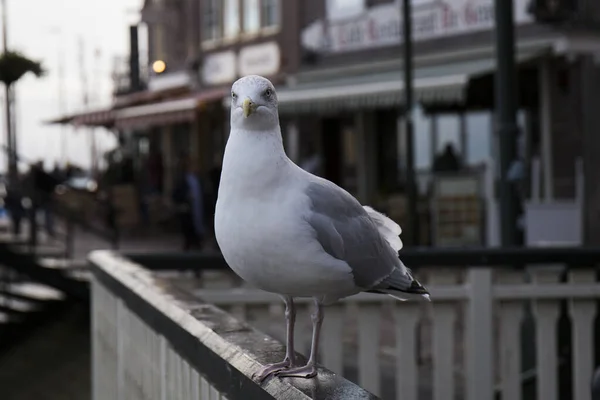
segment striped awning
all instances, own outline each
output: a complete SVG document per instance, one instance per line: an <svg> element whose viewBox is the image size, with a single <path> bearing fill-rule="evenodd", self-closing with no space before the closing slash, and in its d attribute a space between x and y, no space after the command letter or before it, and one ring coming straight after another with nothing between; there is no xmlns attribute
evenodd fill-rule
<svg viewBox="0 0 600 400"><path fill-rule="evenodd" d="M88 111L61 117L47 122L49 124L69 124L76 127L85 126L111 128L114 124L114 111L111 109L102 109L100 110Z"/></svg>
<svg viewBox="0 0 600 400"><path fill-rule="evenodd" d="M102 110L84 112L61 117L47 122L49 124L68 124L76 126L100 126L108 128L129 129L142 129L155 126L161 126L193 121L197 116L197 112L204 104L222 99L229 92L229 88L214 88L175 99L151 102L146 104L127 107L115 107Z"/></svg>
<svg viewBox="0 0 600 400"><path fill-rule="evenodd" d="M204 103L222 98L228 92L223 89L215 89L202 92L189 97L149 104L123 108L115 110L115 126L120 129L140 129L190 122L197 118L197 112Z"/></svg>
<svg viewBox="0 0 600 400"><path fill-rule="evenodd" d="M75 126L98 126L109 127L113 125L114 121L114 111L111 109L106 109L102 110L98 110L77 115L73 116L72 124Z"/></svg>
<svg viewBox="0 0 600 400"><path fill-rule="evenodd" d="M120 129L138 129L156 126L161 126L174 124L193 121L196 116L196 112L199 102L196 98L183 98L185 99L174 100L158 103L133 107L116 110L116 127Z"/></svg>
<svg viewBox="0 0 600 400"><path fill-rule="evenodd" d="M359 109L370 109L401 106L404 101L404 83L402 70L388 72L358 75L324 81L315 81L300 83L294 86L287 86L277 89L280 114L295 114L299 113L349 111ZM463 103L466 99L468 86L471 80L477 77L492 73L495 68L495 60L490 58L415 68L414 75L414 95L416 101L425 105Z"/></svg>

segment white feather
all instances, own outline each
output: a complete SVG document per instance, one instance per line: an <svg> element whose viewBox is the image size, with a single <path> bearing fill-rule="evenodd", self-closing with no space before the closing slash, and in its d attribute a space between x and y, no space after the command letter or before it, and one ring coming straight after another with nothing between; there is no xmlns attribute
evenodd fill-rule
<svg viewBox="0 0 600 400"><path fill-rule="evenodd" d="M369 206L363 206L366 212L376 225L379 231L384 238L397 253L404 246L399 236L402 231L401 227L391 219L383 214L375 210Z"/></svg>

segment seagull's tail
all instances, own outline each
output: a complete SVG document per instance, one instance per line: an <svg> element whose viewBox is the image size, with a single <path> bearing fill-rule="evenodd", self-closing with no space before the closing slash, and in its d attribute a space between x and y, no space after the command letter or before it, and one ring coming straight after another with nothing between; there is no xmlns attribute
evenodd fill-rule
<svg viewBox="0 0 600 400"><path fill-rule="evenodd" d="M400 261L400 268L396 269L390 275L376 286L367 291L373 293L386 294L399 300L403 301L411 299L430 300L429 293L417 280L413 278L411 271ZM363 206L369 217L375 224L379 232L394 251L398 252L403 246L402 242L399 236L402 231L400 226L390 218L368 206Z"/></svg>
<svg viewBox="0 0 600 400"><path fill-rule="evenodd" d="M403 265L404 269L395 269L392 274L376 286L367 291L373 293L386 294L398 300L404 301L413 299L418 300L424 300L431 301L429 291L419 282L413 278L410 270Z"/></svg>

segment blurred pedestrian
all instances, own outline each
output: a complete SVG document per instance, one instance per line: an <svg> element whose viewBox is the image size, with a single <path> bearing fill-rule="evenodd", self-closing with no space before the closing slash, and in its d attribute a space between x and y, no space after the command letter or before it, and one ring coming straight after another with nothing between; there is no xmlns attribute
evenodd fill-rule
<svg viewBox="0 0 600 400"><path fill-rule="evenodd" d="M54 200L53 194L56 187L61 181L45 171L44 168L43 161L40 161L33 165L31 170L34 192L34 198L32 199L35 205L34 209L38 209L43 212L45 219L45 228L48 235L54 237L55 233L54 228L54 220L53 216Z"/></svg>
<svg viewBox="0 0 600 400"><path fill-rule="evenodd" d="M442 153L436 156L433 165L433 172L456 172L460 170L461 166L460 161L453 144L447 143Z"/></svg>
<svg viewBox="0 0 600 400"><path fill-rule="evenodd" d="M205 237L203 188L194 163L188 159L183 159L180 166L180 171L173 191L172 198L176 208L176 214L180 224L181 231L183 238L183 250L188 251L193 248L200 248Z"/></svg>
<svg viewBox="0 0 600 400"><path fill-rule="evenodd" d="M6 191L5 204L12 226L12 233L16 236L21 234L21 224L22 220L25 215L25 211L23 205L22 177L18 175L14 182L7 183Z"/></svg>

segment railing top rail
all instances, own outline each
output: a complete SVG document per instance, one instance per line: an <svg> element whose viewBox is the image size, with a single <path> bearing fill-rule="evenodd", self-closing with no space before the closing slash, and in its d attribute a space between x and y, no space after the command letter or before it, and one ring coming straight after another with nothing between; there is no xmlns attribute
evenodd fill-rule
<svg viewBox="0 0 600 400"><path fill-rule="evenodd" d="M260 385L251 379L252 375L262 364L281 360L286 352L283 345L237 320L216 307L205 303L158 277L150 271L122 256L110 251L97 251L90 254L89 259L94 279L115 295L134 313L155 331L166 338L176 352L209 381L211 385L231 400L240 399L329 399L333 400L352 399L378 399L374 395L328 370L320 368L318 378L307 380L273 378Z"/></svg>
<svg viewBox="0 0 600 400"><path fill-rule="evenodd" d="M437 248L423 247L402 249L399 254L404 263L412 268L421 267L447 267L460 268L483 267L514 267L525 266L530 267L554 265L564 265L571 268L600 266L600 247L562 247L556 246L552 247L472 248ZM219 252L203 253L187 253L175 252L154 254L127 253L127 257L151 270L173 270L202 269L206 270L227 269L227 265Z"/></svg>

